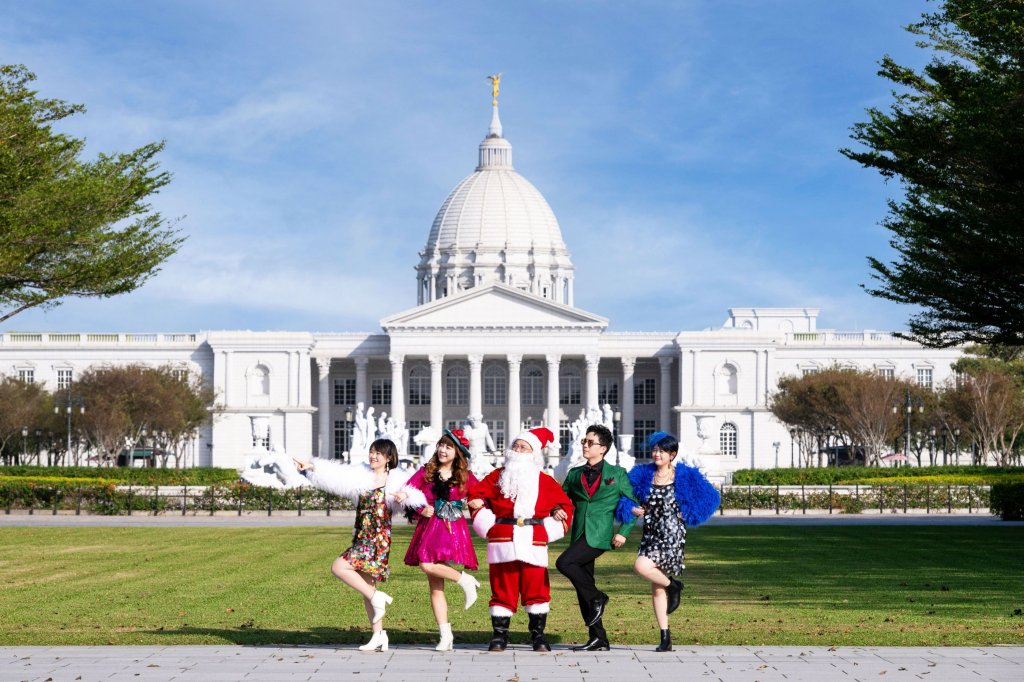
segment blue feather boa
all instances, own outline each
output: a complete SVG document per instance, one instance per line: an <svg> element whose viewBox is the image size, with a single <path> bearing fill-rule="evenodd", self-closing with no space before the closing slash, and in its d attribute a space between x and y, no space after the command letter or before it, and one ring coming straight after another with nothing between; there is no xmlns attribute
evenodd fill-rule
<svg viewBox="0 0 1024 682"><path fill-rule="evenodd" d="M697 468L688 466L680 462L675 465L674 491L677 505L681 512L686 527L697 527L713 515L720 505L720 495L718 491ZM646 502L652 489L656 464L637 464L627 474L638 501ZM635 518L631 512L635 504L626 497L621 497L616 510L616 517L619 522L624 523Z"/></svg>

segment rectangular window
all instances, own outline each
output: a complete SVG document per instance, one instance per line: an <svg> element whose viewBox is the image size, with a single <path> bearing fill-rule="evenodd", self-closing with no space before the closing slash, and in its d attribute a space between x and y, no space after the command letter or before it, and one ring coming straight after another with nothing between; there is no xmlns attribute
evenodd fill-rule
<svg viewBox="0 0 1024 682"><path fill-rule="evenodd" d="M334 446L333 459L340 459L344 453L351 449L352 441L352 435L355 422L342 420L336 420L334 423Z"/></svg>
<svg viewBox="0 0 1024 682"><path fill-rule="evenodd" d="M651 405L656 404L656 380L653 378L645 378L637 381L634 387L634 404L639 405Z"/></svg>
<svg viewBox="0 0 1024 682"><path fill-rule="evenodd" d="M505 440L506 436L505 431L505 420L484 420L487 425L496 449L498 452L502 452L506 449Z"/></svg>
<svg viewBox="0 0 1024 682"><path fill-rule="evenodd" d="M655 420L635 420L633 430L634 434L633 447L633 452L639 457L646 458L650 458L650 450L648 444L648 440L652 434L656 432Z"/></svg>
<svg viewBox="0 0 1024 682"><path fill-rule="evenodd" d="M391 378L377 378L371 380L371 404L376 405L390 405L392 400L391 382Z"/></svg>
<svg viewBox="0 0 1024 682"><path fill-rule="evenodd" d="M570 422L567 420L560 420L559 425L559 441L561 448L560 454L564 456L569 452L570 441L571 437Z"/></svg>
<svg viewBox="0 0 1024 682"><path fill-rule="evenodd" d="M423 374L413 371L409 377L409 405L427 405L431 404L430 390L431 386L431 378L429 374Z"/></svg>
<svg viewBox="0 0 1024 682"><path fill-rule="evenodd" d="M454 430L460 428L462 428L460 424L457 420L448 420L445 427L449 430Z"/></svg>
<svg viewBox="0 0 1024 682"><path fill-rule="evenodd" d="M877 369L878 376L886 380L894 380L895 376L895 372L894 368L888 367L883 367Z"/></svg>
<svg viewBox="0 0 1024 682"><path fill-rule="evenodd" d="M812 375L818 373L819 369L817 368L802 368L801 372L803 376L807 376Z"/></svg>
<svg viewBox="0 0 1024 682"><path fill-rule="evenodd" d="M181 382L186 382L188 377L188 370L181 368L176 368L171 370L172 376L175 380ZM71 370L66 370L69 374L69 382L70 380L70 374Z"/></svg>
<svg viewBox="0 0 1024 682"><path fill-rule="evenodd" d="M483 378L483 401L485 405L505 405L507 401L506 378L503 373L493 373L485 374Z"/></svg>
<svg viewBox="0 0 1024 682"><path fill-rule="evenodd" d="M920 387L924 388L931 389L933 384L932 380L933 374L933 370L930 368L917 368L917 382Z"/></svg>
<svg viewBox="0 0 1024 682"><path fill-rule="evenodd" d="M468 395L469 383L468 376L463 376L450 371L446 379L446 396L447 404L451 405L460 406L468 404Z"/></svg>
<svg viewBox="0 0 1024 682"><path fill-rule="evenodd" d="M27 368L25 369L19 369L18 374L19 380L25 383L30 384L34 383L34 369Z"/></svg>
<svg viewBox="0 0 1024 682"><path fill-rule="evenodd" d="M414 440L421 430L429 426L429 421L415 420L408 421L408 437L407 452L411 455L419 455L424 463L429 457L422 456L429 451L432 455L430 448L433 444L423 446L422 451L420 446L415 443Z"/></svg>
<svg viewBox="0 0 1024 682"><path fill-rule="evenodd" d="M617 379L603 378L599 380L599 404L602 405L608 404L614 406L619 406L619 387Z"/></svg>
<svg viewBox="0 0 1024 682"><path fill-rule="evenodd" d="M581 376L574 374L567 374L559 376L559 405L581 405L582 380Z"/></svg>
<svg viewBox="0 0 1024 682"><path fill-rule="evenodd" d="M342 378L334 380L334 404L351 406L356 404L356 380L351 378Z"/></svg>
<svg viewBox="0 0 1024 682"><path fill-rule="evenodd" d="M533 367L529 367L523 374L521 378L521 396L523 405L543 405L544 393L544 375L540 369Z"/></svg>
<svg viewBox="0 0 1024 682"><path fill-rule="evenodd" d="M66 390L71 387L73 376L73 369L57 369L57 390Z"/></svg>

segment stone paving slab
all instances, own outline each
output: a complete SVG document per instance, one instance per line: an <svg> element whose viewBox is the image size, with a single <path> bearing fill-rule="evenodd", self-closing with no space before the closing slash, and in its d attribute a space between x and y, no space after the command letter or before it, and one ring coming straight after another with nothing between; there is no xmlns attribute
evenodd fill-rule
<svg viewBox="0 0 1024 682"><path fill-rule="evenodd" d="M503 653L488 653L481 645L462 648L438 655L429 646L397 645L384 652L361 652L353 647L315 646L224 646L0 647L0 682L81 682L130 680L148 682L176 682L354 680L361 682L405 681L420 682L632 682L636 680L710 680L722 682L826 681L863 682L926 680L930 682L1019 682L1024 679L1024 647L744 647L740 646L682 647L659 655L647 647L616 647L611 652L577 653L563 647L541 654L516 646Z"/></svg>

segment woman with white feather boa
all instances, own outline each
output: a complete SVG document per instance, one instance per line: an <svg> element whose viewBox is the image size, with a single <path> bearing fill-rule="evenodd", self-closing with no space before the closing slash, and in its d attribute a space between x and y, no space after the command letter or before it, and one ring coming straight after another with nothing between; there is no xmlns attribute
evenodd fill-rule
<svg viewBox="0 0 1024 682"><path fill-rule="evenodd" d="M397 500L396 495L408 480L410 473L398 469L397 447L390 439L378 439L370 445L368 465L346 465L330 460L315 458L309 463L296 461L296 466L313 486L330 493L355 500L357 505L352 544L333 562L331 570L336 577L362 595L372 631L370 642L358 648L365 651L387 651L389 638L383 624L386 606L393 601L392 597L377 588L377 584L388 580L391 539L392 513L405 507L418 508L426 503L421 492L418 497L407 489Z"/></svg>

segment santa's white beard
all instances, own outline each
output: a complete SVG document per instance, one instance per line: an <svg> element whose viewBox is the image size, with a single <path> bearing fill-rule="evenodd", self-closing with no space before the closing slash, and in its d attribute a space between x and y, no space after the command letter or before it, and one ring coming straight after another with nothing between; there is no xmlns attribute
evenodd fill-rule
<svg viewBox="0 0 1024 682"><path fill-rule="evenodd" d="M517 517L529 518L534 516L539 490L539 482L541 469L536 457L533 453L521 453L509 450L506 455L506 461L502 472L499 478L499 487L504 496L514 501L514 511Z"/></svg>

